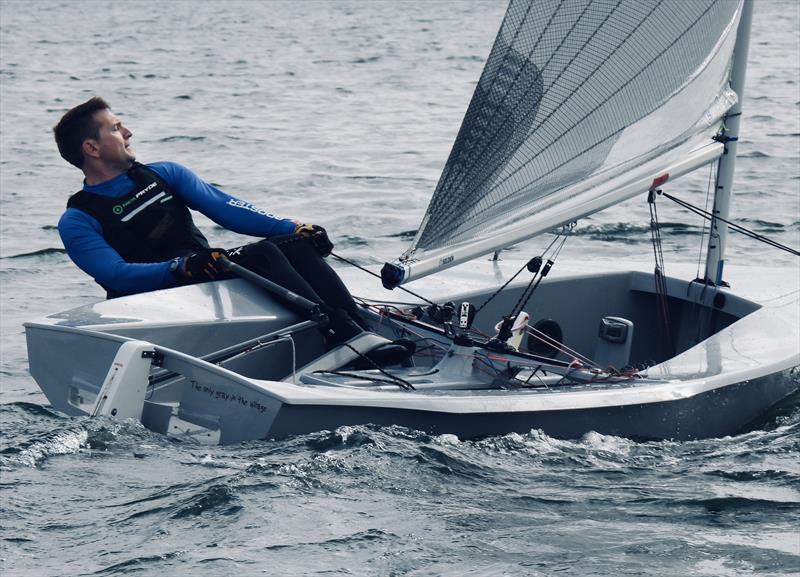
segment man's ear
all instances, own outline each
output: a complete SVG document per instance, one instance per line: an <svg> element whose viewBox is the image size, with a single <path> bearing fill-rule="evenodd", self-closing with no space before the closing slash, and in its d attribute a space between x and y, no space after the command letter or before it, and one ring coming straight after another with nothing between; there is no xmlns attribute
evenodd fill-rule
<svg viewBox="0 0 800 577"><path fill-rule="evenodd" d="M82 144L82 150L85 156L93 157L97 158L99 155L99 148L96 141L93 139L86 139Z"/></svg>

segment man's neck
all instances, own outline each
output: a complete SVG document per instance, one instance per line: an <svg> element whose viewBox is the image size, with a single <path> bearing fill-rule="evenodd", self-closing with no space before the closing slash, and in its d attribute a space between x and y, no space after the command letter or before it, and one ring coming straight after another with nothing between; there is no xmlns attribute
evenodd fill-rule
<svg viewBox="0 0 800 577"><path fill-rule="evenodd" d="M126 172L132 166L132 162L131 165L127 167L121 167L97 166L91 165L82 167L85 177L85 183L88 185L97 185L112 179Z"/></svg>

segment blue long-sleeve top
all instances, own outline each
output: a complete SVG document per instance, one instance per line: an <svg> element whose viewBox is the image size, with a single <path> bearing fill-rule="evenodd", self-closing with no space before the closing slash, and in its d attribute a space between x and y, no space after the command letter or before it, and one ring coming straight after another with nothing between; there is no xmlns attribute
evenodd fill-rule
<svg viewBox="0 0 800 577"><path fill-rule="evenodd" d="M180 285L169 269L170 261L151 263L127 263L104 238L100 223L90 215L76 208L68 208L61 217L58 226L59 233L68 255L76 265L102 285L124 294L132 294ZM148 165L169 185L171 192L179 197L189 208L199 211L224 228L242 234L265 238L293 232L296 224L293 220L281 218L258 208L251 204L231 196L204 181L184 166L173 162L156 162ZM90 193L112 197L119 197L129 192L135 184L126 172L114 178L96 185L84 185L84 190Z"/></svg>

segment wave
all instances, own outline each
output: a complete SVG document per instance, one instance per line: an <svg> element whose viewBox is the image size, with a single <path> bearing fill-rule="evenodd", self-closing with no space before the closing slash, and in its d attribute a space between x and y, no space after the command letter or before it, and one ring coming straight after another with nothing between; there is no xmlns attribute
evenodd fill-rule
<svg viewBox="0 0 800 577"><path fill-rule="evenodd" d="M472 55L458 56L451 55L446 57L446 61L467 62L476 62L483 63L485 59L481 56L476 55Z"/></svg>
<svg viewBox="0 0 800 577"><path fill-rule="evenodd" d="M120 447L128 449L132 443L140 443L143 439L164 438L145 429L140 423L129 420L121 421L103 418L71 417L64 416L47 408L28 403L14 403L3 406L3 413L17 413L8 421L14 423L13 429L3 430L3 437L7 442L0 451L0 467L7 469L22 467L40 467L53 456L76 454L86 451L110 451ZM4 419L9 415L3 414Z"/></svg>
<svg viewBox="0 0 800 577"><path fill-rule="evenodd" d="M751 159L753 158L758 159L767 158L771 158L770 154L757 150L753 150L746 152L739 152L736 157L740 159L746 158Z"/></svg>
<svg viewBox="0 0 800 577"><path fill-rule="evenodd" d="M366 247L370 245L370 241L360 236L347 235L339 237L337 243L341 248L345 248Z"/></svg>
<svg viewBox="0 0 800 577"><path fill-rule="evenodd" d="M786 231L786 226L780 223L762 220L760 219L754 219L742 218L741 223L748 223L748 227L756 230L761 233L780 233Z"/></svg>
<svg viewBox="0 0 800 577"><path fill-rule="evenodd" d="M265 547L268 550L279 550L283 549L313 546L345 545L355 545L366 542L388 540L396 540L398 536L395 534L383 531L379 529L372 528L366 530L357 532L342 536L316 541L306 541L294 543L269 545Z"/></svg>
<svg viewBox="0 0 800 577"><path fill-rule="evenodd" d="M189 142L198 141L203 141L207 137L203 136L175 135L159 139L157 142L162 143L181 141L191 141Z"/></svg>
<svg viewBox="0 0 800 577"><path fill-rule="evenodd" d="M271 475L273 482L285 483L299 490L323 490L334 493L340 491L339 482L331 476L346 478L354 474L370 473L396 481L397 477L413 476L418 482L426 476L431 487L443 483L461 482L476 486L491 484L498 475L516 474L531 467L564 466L582 466L597 470L613 469L637 460L630 455L637 443L628 439L591 433L578 440L558 440L538 431L522 434L515 433L478 440L461 440L453 435L434 435L398 426L365 425L341 427L337 429L271 443L269 454L256 456L245 472L249 475ZM262 443L252 443L247 446L257 452ZM289 464L284 459L289 455L293 457Z"/></svg>
<svg viewBox="0 0 800 577"><path fill-rule="evenodd" d="M16 259L23 258L36 257L43 256L48 257L56 255L62 255L66 254L66 250L62 248L50 247L26 253L21 253L4 257L0 257L0 259Z"/></svg>
<svg viewBox="0 0 800 577"><path fill-rule="evenodd" d="M373 429L371 430L367 427L362 427L342 426L331 432L325 432L321 434L310 437L305 440L305 445L308 449L321 452L327 451L340 450L367 445L374 446L379 446Z"/></svg>
<svg viewBox="0 0 800 577"><path fill-rule="evenodd" d="M580 226L571 232L571 236L584 237L594 240L621 242L628 244L646 242L651 242L650 235L650 225L620 222L608 224ZM698 226L677 222L660 222L659 227L662 234L675 236L680 235L699 235L702 229Z"/></svg>
<svg viewBox="0 0 800 577"><path fill-rule="evenodd" d="M494 470L483 465L479 460L470 458L469 454L455 454L454 444L449 447L422 445L416 458L419 463L428 466L431 470L442 474L454 476L477 483L489 482L494 476Z"/></svg>
<svg viewBox="0 0 800 577"><path fill-rule="evenodd" d="M7 447L0 451L0 464L3 468L20 466L33 467L39 466L49 458L56 455L75 454L88 447L88 431L81 429L75 430L65 430L24 441L16 445Z"/></svg>
<svg viewBox="0 0 800 577"><path fill-rule="evenodd" d="M403 231L386 235L385 234L386 238L397 238L401 240L410 242L414 239L417 233L416 229L412 230Z"/></svg>
<svg viewBox="0 0 800 577"><path fill-rule="evenodd" d="M732 496L695 499L690 499L674 501L668 500L655 500L651 502L663 501L666 505L681 505L701 508L711 513L729 513L734 514L752 511L763 513L768 511L777 512L795 512L800 511L800 503L788 501L778 501L767 499Z"/></svg>
<svg viewBox="0 0 800 577"><path fill-rule="evenodd" d="M363 57L357 58L350 61L350 64L363 64L377 62L382 60L382 56L376 55L377 56Z"/></svg>
<svg viewBox="0 0 800 577"><path fill-rule="evenodd" d="M787 471L770 469L762 470L743 470L741 471L716 469L704 472L705 475L729 480L739 482L752 482L771 481L795 483L800 482L800 476L794 474Z"/></svg>
<svg viewBox="0 0 800 577"><path fill-rule="evenodd" d="M229 485L237 479L229 479L224 475L208 479L204 479L169 485L149 494L106 506L111 509L121 509L121 513L115 513L112 525L126 524L133 520L159 515L175 519L198 516L207 511L213 511L226 515L233 514L241 509L235 488Z"/></svg>
<svg viewBox="0 0 800 577"><path fill-rule="evenodd" d="M163 566L163 562L178 558L183 555L183 551L177 551L156 555L150 555L135 557L128 560L117 563L93 572L93 575L116 575L138 572L145 570L150 566L158 567Z"/></svg>
<svg viewBox="0 0 800 577"><path fill-rule="evenodd" d="M59 419L63 418L60 414L45 406L21 401L19 401L2 405L2 411L21 412L36 417Z"/></svg>
<svg viewBox="0 0 800 577"><path fill-rule="evenodd" d="M192 516L198 516L208 511L215 511L223 515L233 515L243 508L237 503L237 499L233 490L225 484L213 484L186 499L177 506L176 510L170 517L174 519L179 519Z"/></svg>

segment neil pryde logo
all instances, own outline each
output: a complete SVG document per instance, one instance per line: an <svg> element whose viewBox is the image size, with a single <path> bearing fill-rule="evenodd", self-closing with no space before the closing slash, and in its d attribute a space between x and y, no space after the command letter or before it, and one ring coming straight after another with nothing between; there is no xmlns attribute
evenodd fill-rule
<svg viewBox="0 0 800 577"><path fill-rule="evenodd" d="M115 205L112 208L112 212L116 215L121 215L125 208L145 194L157 186L157 182L153 182L147 186L143 189L139 191L131 198L125 202L121 204Z"/></svg>

